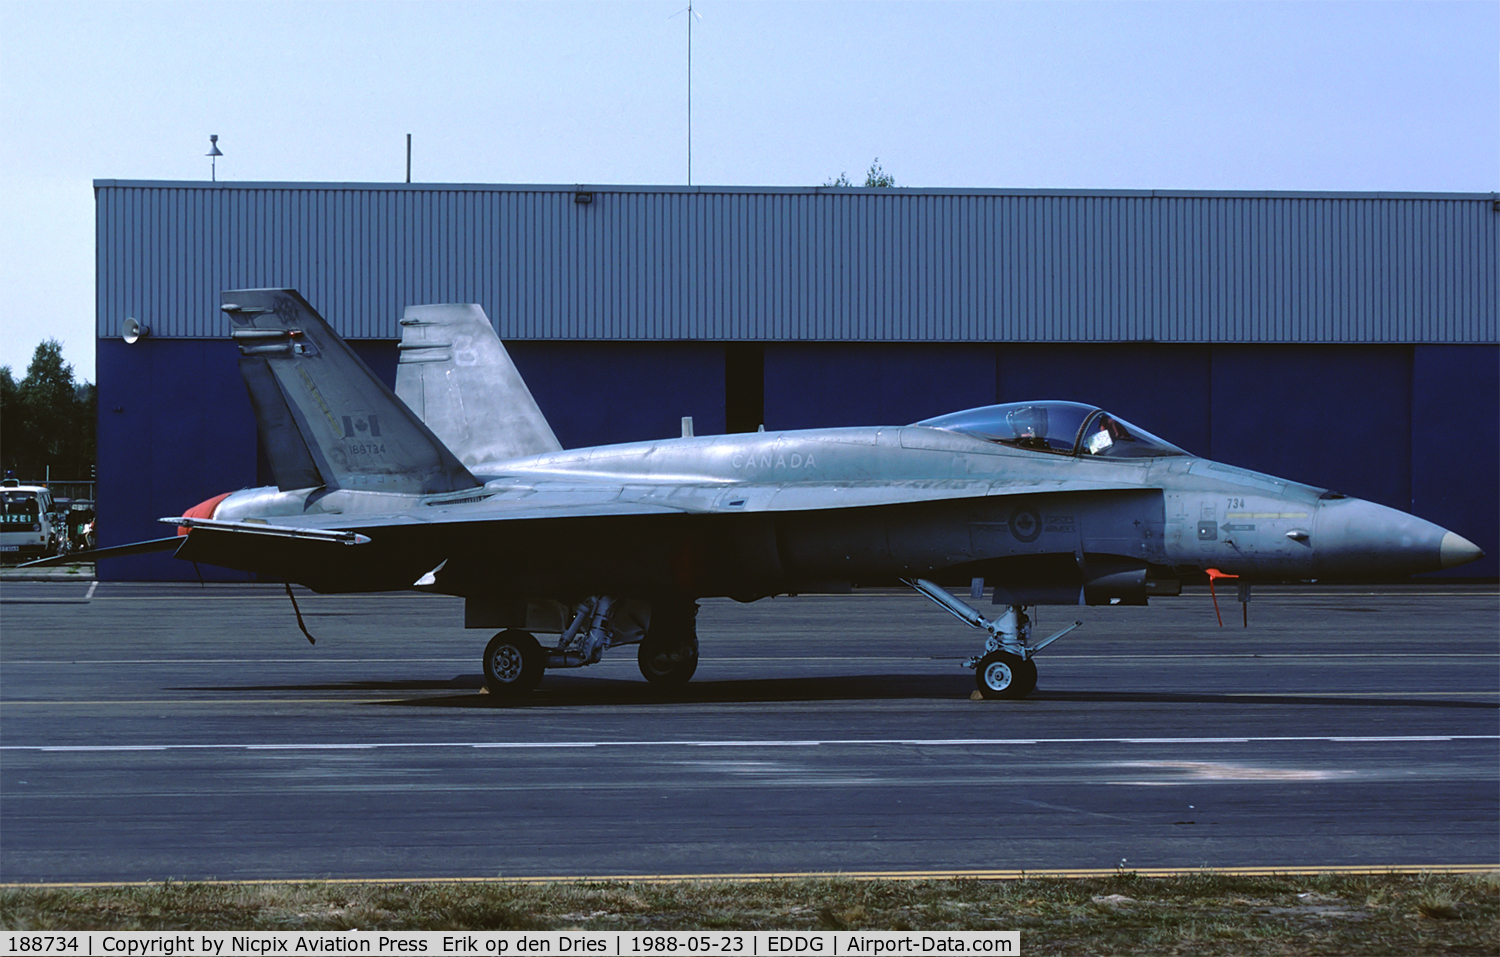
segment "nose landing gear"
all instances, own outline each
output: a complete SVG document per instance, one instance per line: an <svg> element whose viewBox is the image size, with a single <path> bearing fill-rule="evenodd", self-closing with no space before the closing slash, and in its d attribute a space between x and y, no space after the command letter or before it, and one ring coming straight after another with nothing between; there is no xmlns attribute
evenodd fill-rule
<svg viewBox="0 0 1500 957"><path fill-rule="evenodd" d="M1017 699L1027 697L1036 687L1037 670L1032 658L1036 652L1081 626L1082 622L1077 621L1036 644L1030 644L1031 620L1027 612L1029 606L1011 605L996 619L987 618L939 585L925 579L911 579L904 582L972 627L986 631L989 635L985 645L986 654L969 659L964 666L975 668L978 691L985 699ZM976 588L982 588L982 581L976 580Z"/></svg>

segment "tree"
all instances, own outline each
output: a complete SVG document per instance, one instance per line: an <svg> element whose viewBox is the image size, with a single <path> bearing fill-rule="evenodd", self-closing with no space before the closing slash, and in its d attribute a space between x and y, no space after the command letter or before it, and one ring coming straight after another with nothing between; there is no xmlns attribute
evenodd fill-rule
<svg viewBox="0 0 1500 957"><path fill-rule="evenodd" d="M880 165L878 157L876 157L867 173L864 187L885 188L895 187L896 183L894 177L886 172Z"/></svg>
<svg viewBox="0 0 1500 957"><path fill-rule="evenodd" d="M95 460L97 389L93 384L75 382L72 365L63 361L60 342L49 338L37 346L25 377L17 384L9 367L0 367L0 465L24 479L41 479L50 471L55 479L86 479Z"/></svg>
<svg viewBox="0 0 1500 957"><path fill-rule="evenodd" d="M883 170L877 156L868 171L863 186L873 188L889 188L897 185L894 177ZM841 172L837 179L826 181L823 185L827 187L853 187L854 185L848 178L846 172Z"/></svg>
<svg viewBox="0 0 1500 957"><path fill-rule="evenodd" d="M19 388L13 377L10 365L0 366L0 465L6 470L15 471L15 458L19 453L19 444L24 440L24 431L21 427L21 413Z"/></svg>

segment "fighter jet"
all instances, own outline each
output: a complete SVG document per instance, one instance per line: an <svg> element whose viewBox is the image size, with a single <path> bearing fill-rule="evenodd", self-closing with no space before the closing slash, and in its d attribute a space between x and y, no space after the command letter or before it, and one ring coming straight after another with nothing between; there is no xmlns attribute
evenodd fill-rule
<svg viewBox="0 0 1500 957"><path fill-rule="evenodd" d="M328 594L413 589L463 597L465 627L499 629L483 651L484 682L493 695L516 697L535 688L546 670L591 665L612 648L635 645L641 674L657 686L680 686L693 676L699 661L698 600L725 595L742 601L868 583L903 582L983 633L983 649L967 661L985 698L1022 698L1036 687L1035 655L1075 626L1038 640L1031 631L1037 605L1145 604L1149 597L1180 594L1183 578L1252 582L1388 578L1453 567L1483 554L1472 542L1429 521L1367 501L1197 457L1104 409L1070 401L1034 401L973 408L909 424L683 437L569 450L561 447L480 306L412 306L405 312L395 392L383 385L295 289L226 290L221 297L275 485L221 494L164 521L179 527L177 536L96 552L97 557L170 547L180 559L240 569ZM988 591L994 609L988 615L971 605Z"/></svg>

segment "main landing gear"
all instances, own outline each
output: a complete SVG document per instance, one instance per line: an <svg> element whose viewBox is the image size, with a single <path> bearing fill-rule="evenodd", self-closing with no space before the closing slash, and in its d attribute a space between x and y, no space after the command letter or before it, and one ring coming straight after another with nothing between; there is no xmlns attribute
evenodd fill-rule
<svg viewBox="0 0 1500 957"><path fill-rule="evenodd" d="M698 607L695 601L657 602L648 607L643 602L596 595L578 604L554 648L544 648L530 632L511 628L496 634L487 644L482 663L486 689L493 695L512 699L535 689L547 668L575 668L597 663L606 649L637 643L639 669L648 682L664 689L684 686L695 673L700 653L695 624Z"/></svg>
<svg viewBox="0 0 1500 957"><path fill-rule="evenodd" d="M981 696L988 699L1017 699L1027 697L1036 687L1037 669L1032 658L1036 652L1081 626L1079 620L1036 644L1030 643L1031 619L1027 612L1029 606L1011 605L997 618L989 619L937 584L924 579L911 579L907 584L970 626L988 632L984 655L969 659L964 666L976 669L976 684ZM983 580L976 580L975 598L982 592Z"/></svg>

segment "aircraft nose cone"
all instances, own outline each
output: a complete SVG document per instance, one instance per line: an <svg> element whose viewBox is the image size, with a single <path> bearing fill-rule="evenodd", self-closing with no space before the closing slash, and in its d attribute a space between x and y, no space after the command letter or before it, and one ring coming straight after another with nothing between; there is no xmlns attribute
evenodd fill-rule
<svg viewBox="0 0 1500 957"><path fill-rule="evenodd" d="M1484 555L1483 551L1477 546L1465 538L1453 532L1447 532L1440 541L1439 554L1440 561L1443 568L1450 568L1476 560Z"/></svg>
<svg viewBox="0 0 1500 957"><path fill-rule="evenodd" d="M1315 564L1319 578L1353 580L1398 577L1436 571L1477 559L1483 552L1466 539L1436 524L1398 510L1355 498L1324 500L1320 503L1315 540Z"/></svg>

